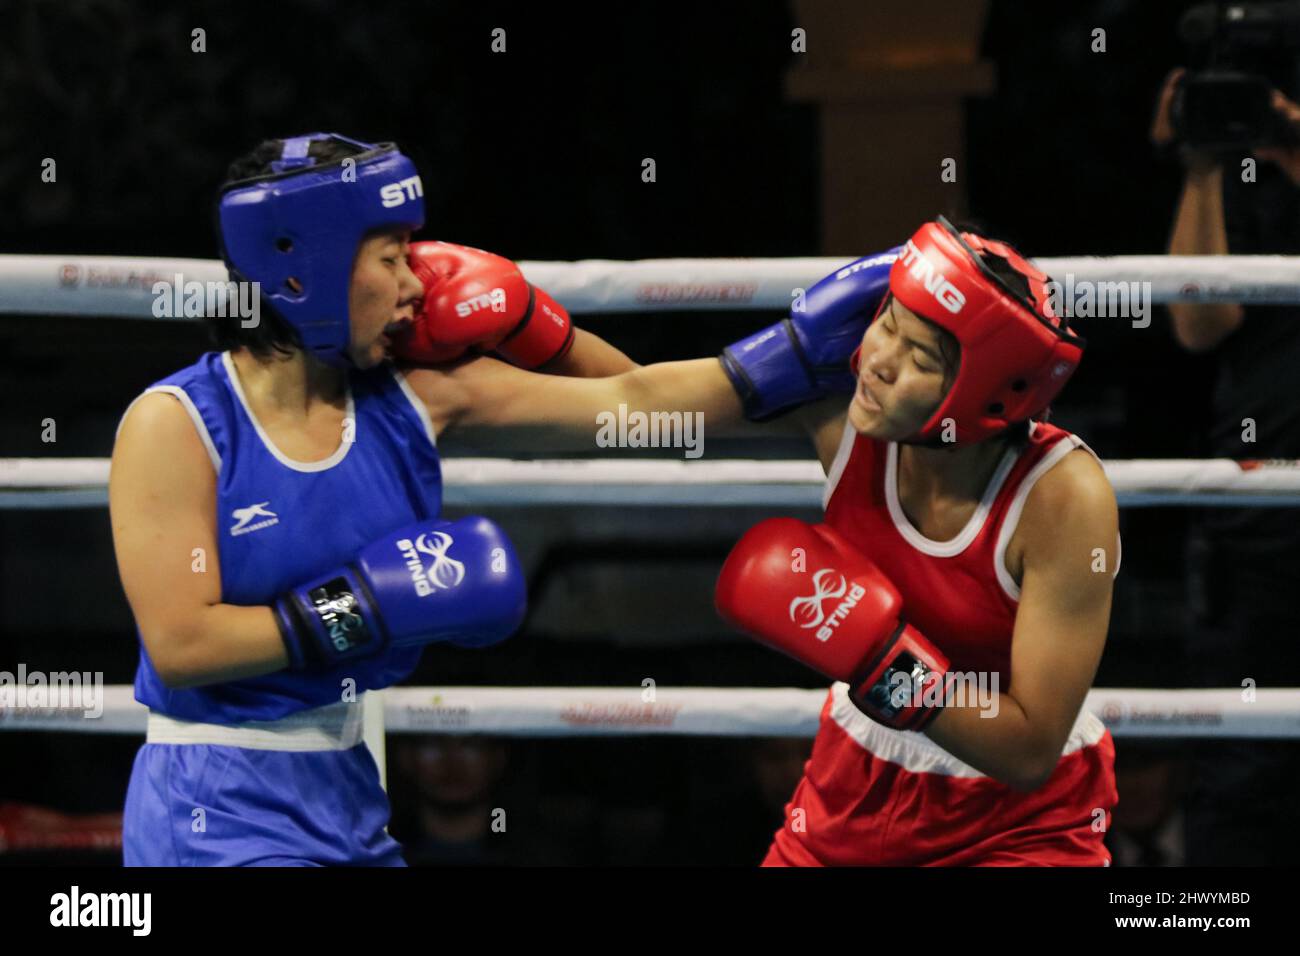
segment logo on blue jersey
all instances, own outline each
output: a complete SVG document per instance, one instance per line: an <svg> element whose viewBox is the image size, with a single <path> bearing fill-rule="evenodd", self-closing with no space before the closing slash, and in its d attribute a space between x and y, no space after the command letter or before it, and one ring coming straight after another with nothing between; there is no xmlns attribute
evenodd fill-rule
<svg viewBox="0 0 1300 956"><path fill-rule="evenodd" d="M253 532L273 525L278 524L278 516L267 508L269 500L246 507L234 509L231 516L237 521L230 529L231 537ZM265 519L260 521L254 521L258 518Z"/></svg>

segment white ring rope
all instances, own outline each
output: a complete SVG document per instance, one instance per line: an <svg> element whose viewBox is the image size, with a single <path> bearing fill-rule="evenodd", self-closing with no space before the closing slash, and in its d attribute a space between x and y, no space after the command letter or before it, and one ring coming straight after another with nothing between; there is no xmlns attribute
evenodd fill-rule
<svg viewBox="0 0 1300 956"><path fill-rule="evenodd" d="M675 504L817 506L826 480L817 462L810 460L740 460L697 461L632 459L520 460L485 458L448 458L442 463L448 504L477 507L569 503L641 505ZM1140 459L1103 462L1122 505L1300 505L1300 460L1236 461L1225 459ZM110 461L99 458L0 458L0 508L95 506L105 504Z"/></svg>
<svg viewBox="0 0 1300 956"><path fill-rule="evenodd" d="M518 265L531 282L543 287L574 314L687 310L789 310L795 293L853 260L849 257L731 259L587 260L568 262L521 261ZM173 318L155 315L154 283L204 283L226 283L228 274L220 260L69 256L4 255L0 257L0 313L74 315L137 318ZM1135 287L1149 282L1148 303L1160 304L1177 301L1288 304L1300 302L1300 265L1293 256L1121 256L1042 258L1036 263L1064 286L1109 283Z"/></svg>
<svg viewBox="0 0 1300 956"><path fill-rule="evenodd" d="M640 689L408 687L381 691L386 729L394 733L483 733L507 736L623 736L627 735L812 736L825 695L825 690L659 688L651 704ZM813 461L519 461L466 458L445 461L449 504L508 504L531 500L590 502L594 492L605 491L610 503L817 504L825 479ZM795 293L852 260L851 258L677 259L632 261L520 262L521 271L574 312L788 309ZM227 275L220 261L192 259L0 255L0 313L155 318L155 282L225 283ZM1300 689L1238 690L1177 690L1093 689L1085 705L1105 721L1115 736L1300 738ZM1059 281L1149 284L1149 302L1239 302L1279 305L1300 302L1297 261L1279 256L1040 258L1038 265ZM1300 461L1238 462L1226 460L1132 460L1105 463L1122 504L1285 504L1300 501ZM107 459L0 459L0 507L98 506L106 503ZM84 709L0 700L0 729L143 734L146 712L128 684L104 687L99 716L88 717Z"/></svg>
<svg viewBox="0 0 1300 956"><path fill-rule="evenodd" d="M386 733L484 734L513 737L613 737L647 735L742 737L767 736L812 737L827 690L747 688L656 688L652 703L641 688L575 687L395 687L380 692ZM1246 690L1093 689L1084 705L1106 723L1114 736L1145 738L1300 738L1300 688ZM16 707L8 698L0 698L0 731L53 731L143 735L147 710L134 699L131 685L103 686L98 717L87 717L83 706L47 706L38 698Z"/></svg>

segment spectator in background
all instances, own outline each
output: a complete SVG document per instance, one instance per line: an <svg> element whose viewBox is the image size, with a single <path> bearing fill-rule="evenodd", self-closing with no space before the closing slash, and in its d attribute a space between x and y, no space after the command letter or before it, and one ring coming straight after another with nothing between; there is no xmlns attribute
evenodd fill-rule
<svg viewBox="0 0 1300 956"><path fill-rule="evenodd" d="M1300 580L1300 508L1209 508L1192 528L1188 553L1190 627L1187 646L1189 679L1203 687L1300 687L1300 642L1297 638L1296 582ZM1170 306L1176 340L1189 352L1213 352L1218 366L1205 452L1208 456L1236 459L1300 459L1300 306L1254 306L1178 303ZM1292 864L1300 852L1300 829L1295 826L1294 793L1300 785L1300 741L1214 740L1197 744L1192 761L1186 817L1187 864L1192 865ZM1234 155L1200 153L1184 146L1179 150L1186 174L1168 249L1170 254L1300 254L1300 148L1270 148ZM1182 69L1171 72L1160 94L1152 130L1152 142L1164 149L1176 143L1169 112ZM1300 133L1300 107L1276 90L1272 106ZM1254 181L1243 175L1245 159L1255 159Z"/></svg>
<svg viewBox="0 0 1300 956"><path fill-rule="evenodd" d="M409 865L482 865L507 863L503 833L509 833L509 815L502 817L498 789L507 765L508 752L502 741L479 737L437 736L433 735L398 739L392 743L396 769L413 794L411 803L400 808L402 836ZM497 811L497 833L493 831L494 807Z"/></svg>
<svg viewBox="0 0 1300 956"><path fill-rule="evenodd" d="M1176 748L1126 739L1117 749L1116 762L1117 789L1121 797L1113 813L1111 826L1106 838L1115 866L1182 866L1186 863L1185 816L1180 804L1185 788L1186 762L1177 755Z"/></svg>
<svg viewBox="0 0 1300 956"><path fill-rule="evenodd" d="M393 832L403 842L405 856L411 866L444 866L569 864L581 862L568 852L562 835L540 817L535 801L524 797L509 785L510 747L503 739L472 735L424 735L392 739L390 746L395 774Z"/></svg>

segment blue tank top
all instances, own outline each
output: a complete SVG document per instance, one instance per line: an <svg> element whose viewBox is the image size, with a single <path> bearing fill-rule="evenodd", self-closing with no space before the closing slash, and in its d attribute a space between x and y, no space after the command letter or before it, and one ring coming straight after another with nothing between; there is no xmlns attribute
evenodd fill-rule
<svg viewBox="0 0 1300 956"><path fill-rule="evenodd" d="M229 354L210 352L188 367L147 388L176 395L188 410L217 472L218 543L223 603L248 606L267 605L289 588L353 560L358 552L377 538L414 521L437 517L441 506L441 472L432 426L423 405L394 367L386 363L368 371L349 371L347 417L355 423L352 442L343 442L331 458L311 463L291 461L277 451L252 417ZM153 710L181 719L224 724L280 718L295 712L340 701L349 677L358 691L385 687L408 676L418 661L421 648L403 648L322 671L276 673L219 684L172 690L163 685L141 640L134 696Z"/></svg>

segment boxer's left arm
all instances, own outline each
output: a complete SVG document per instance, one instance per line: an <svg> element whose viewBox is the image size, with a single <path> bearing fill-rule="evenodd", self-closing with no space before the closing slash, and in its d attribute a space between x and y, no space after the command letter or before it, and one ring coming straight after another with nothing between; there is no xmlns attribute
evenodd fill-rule
<svg viewBox="0 0 1300 956"><path fill-rule="evenodd" d="M809 438L824 472L829 475L844 438L848 401L843 395L834 395L800 407L790 417L795 427Z"/></svg>
<svg viewBox="0 0 1300 956"><path fill-rule="evenodd" d="M946 707L926 733L948 752L976 768L1025 792L1039 788L1051 776L1095 676L1108 630L1114 575L1119 557L1118 511L1114 493L1099 464L1084 449L1071 452L1037 482L1029 494L1021 521L1024 543L1022 591L1013 632L1010 687L999 689L994 716L981 716L982 710L975 705Z"/></svg>
<svg viewBox="0 0 1300 956"><path fill-rule="evenodd" d="M742 419L741 401L716 358L701 359L637 367L616 376L600 378L575 378L531 373L490 357L475 357L437 368L416 367L404 370L407 381L425 403L437 434L453 431L484 450L590 450L594 445L602 416L618 416L623 405L626 412L699 414L704 429L721 431L737 427Z"/></svg>

